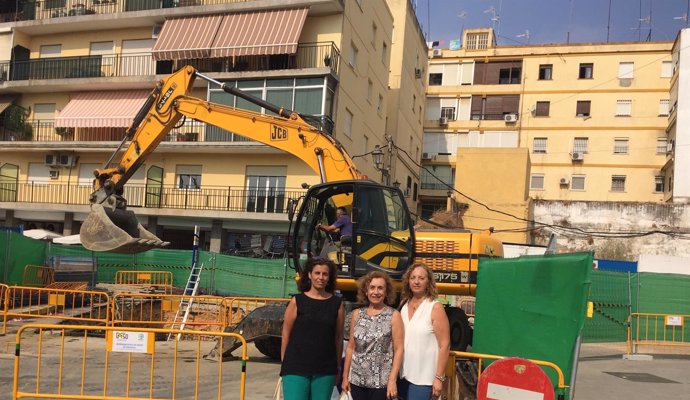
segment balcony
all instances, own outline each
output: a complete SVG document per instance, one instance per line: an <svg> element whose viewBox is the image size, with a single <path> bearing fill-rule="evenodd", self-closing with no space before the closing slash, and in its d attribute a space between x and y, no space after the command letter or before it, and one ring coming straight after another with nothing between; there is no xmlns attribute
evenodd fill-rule
<svg viewBox="0 0 690 400"><path fill-rule="evenodd" d="M262 190L248 190L242 187L214 187L208 186L197 189L181 189L174 186L148 187L144 185L129 184L125 186L124 195L130 208L145 208L178 209L262 213L271 213L282 214L287 213L287 206L289 199L297 199L306 192L301 189ZM89 205L89 196L93 188L89 185L26 182L22 183L0 183L0 202L77 205Z"/></svg>
<svg viewBox="0 0 690 400"><path fill-rule="evenodd" d="M0 81L17 81L32 80L116 77L149 76L159 74L169 74L186 65L192 65L201 72L210 73L220 73L254 71L289 70L315 68L329 68L333 74L338 74L340 54L339 50L333 42L303 43L298 45L296 54L242 56L238 57L155 61L149 53L132 54L125 55L121 54L48 58L19 61L0 61Z"/></svg>
<svg viewBox="0 0 690 400"><path fill-rule="evenodd" d="M20 132L8 129L0 124L0 142L16 141L45 142L120 142L125 135L126 128L111 128L107 127L97 128L74 128L54 127L54 120L36 120L27 122L24 130ZM250 139L232 132L201 122L187 119L185 123L172 129L163 140L167 142L250 142ZM332 135L333 125L332 120L326 116L318 116L323 121L319 128Z"/></svg>

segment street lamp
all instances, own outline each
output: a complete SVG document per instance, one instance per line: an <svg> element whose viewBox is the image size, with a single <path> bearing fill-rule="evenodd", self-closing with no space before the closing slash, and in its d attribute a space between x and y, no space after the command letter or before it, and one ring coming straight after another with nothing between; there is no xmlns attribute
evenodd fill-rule
<svg viewBox="0 0 690 400"><path fill-rule="evenodd" d="M383 151L381 149L377 144L374 149L371 153L376 169L379 170L381 169L382 159L383 155Z"/></svg>

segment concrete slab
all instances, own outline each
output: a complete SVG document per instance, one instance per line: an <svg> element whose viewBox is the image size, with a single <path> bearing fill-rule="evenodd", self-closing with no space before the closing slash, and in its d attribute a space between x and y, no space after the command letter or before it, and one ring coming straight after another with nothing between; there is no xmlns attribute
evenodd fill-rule
<svg viewBox="0 0 690 400"><path fill-rule="evenodd" d="M650 361L654 360L652 355L644 354L625 354L621 357L625 360L636 361Z"/></svg>

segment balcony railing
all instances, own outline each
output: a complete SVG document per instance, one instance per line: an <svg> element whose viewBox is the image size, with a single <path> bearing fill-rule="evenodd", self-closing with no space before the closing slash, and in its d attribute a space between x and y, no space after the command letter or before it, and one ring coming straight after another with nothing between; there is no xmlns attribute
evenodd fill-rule
<svg viewBox="0 0 690 400"><path fill-rule="evenodd" d="M203 72L227 72L283 70L328 67L334 74L338 74L340 52L333 42L307 43L298 44L297 53L293 54L244 56L238 57L154 61L151 53L100 55L46 58L17 61L0 61L0 79L10 81L56 79L146 76L157 74L170 74L185 65L191 65Z"/></svg>
<svg viewBox="0 0 690 400"><path fill-rule="evenodd" d="M187 189L170 186L148 187L144 185L129 184L125 186L124 195L130 207L204 210L261 213L287 213L288 199L297 199L306 192L301 189L286 189L250 190L240 187L212 187L208 186L197 189ZM89 185L26 182L22 183L0 183L0 202L11 202L53 204L88 205L92 187Z"/></svg>
<svg viewBox="0 0 690 400"><path fill-rule="evenodd" d="M30 127L21 132L5 128L0 120L0 141L66 142L82 141L91 142L104 142L121 141L125 134L126 128L95 127L91 128L56 128L54 120L34 120L27 123ZM163 140L169 142L250 142L251 140L245 137L218 127L194 120L187 119L183 124L172 129ZM326 122L322 128L328 133L332 133L333 125L328 123L331 118L320 116Z"/></svg>

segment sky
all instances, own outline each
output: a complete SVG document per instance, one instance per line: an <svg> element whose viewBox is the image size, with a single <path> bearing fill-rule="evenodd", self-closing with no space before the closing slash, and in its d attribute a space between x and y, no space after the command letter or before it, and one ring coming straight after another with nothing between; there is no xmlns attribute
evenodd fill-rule
<svg viewBox="0 0 690 400"><path fill-rule="evenodd" d="M565 43L603 42L617 42L645 40L649 38L653 41L675 40L678 31L687 26L687 16L690 0L409 0L416 6L418 18L427 41L444 41L439 47L447 48L451 39L460 39L462 28L493 27L497 33L497 41L501 45Z"/></svg>

